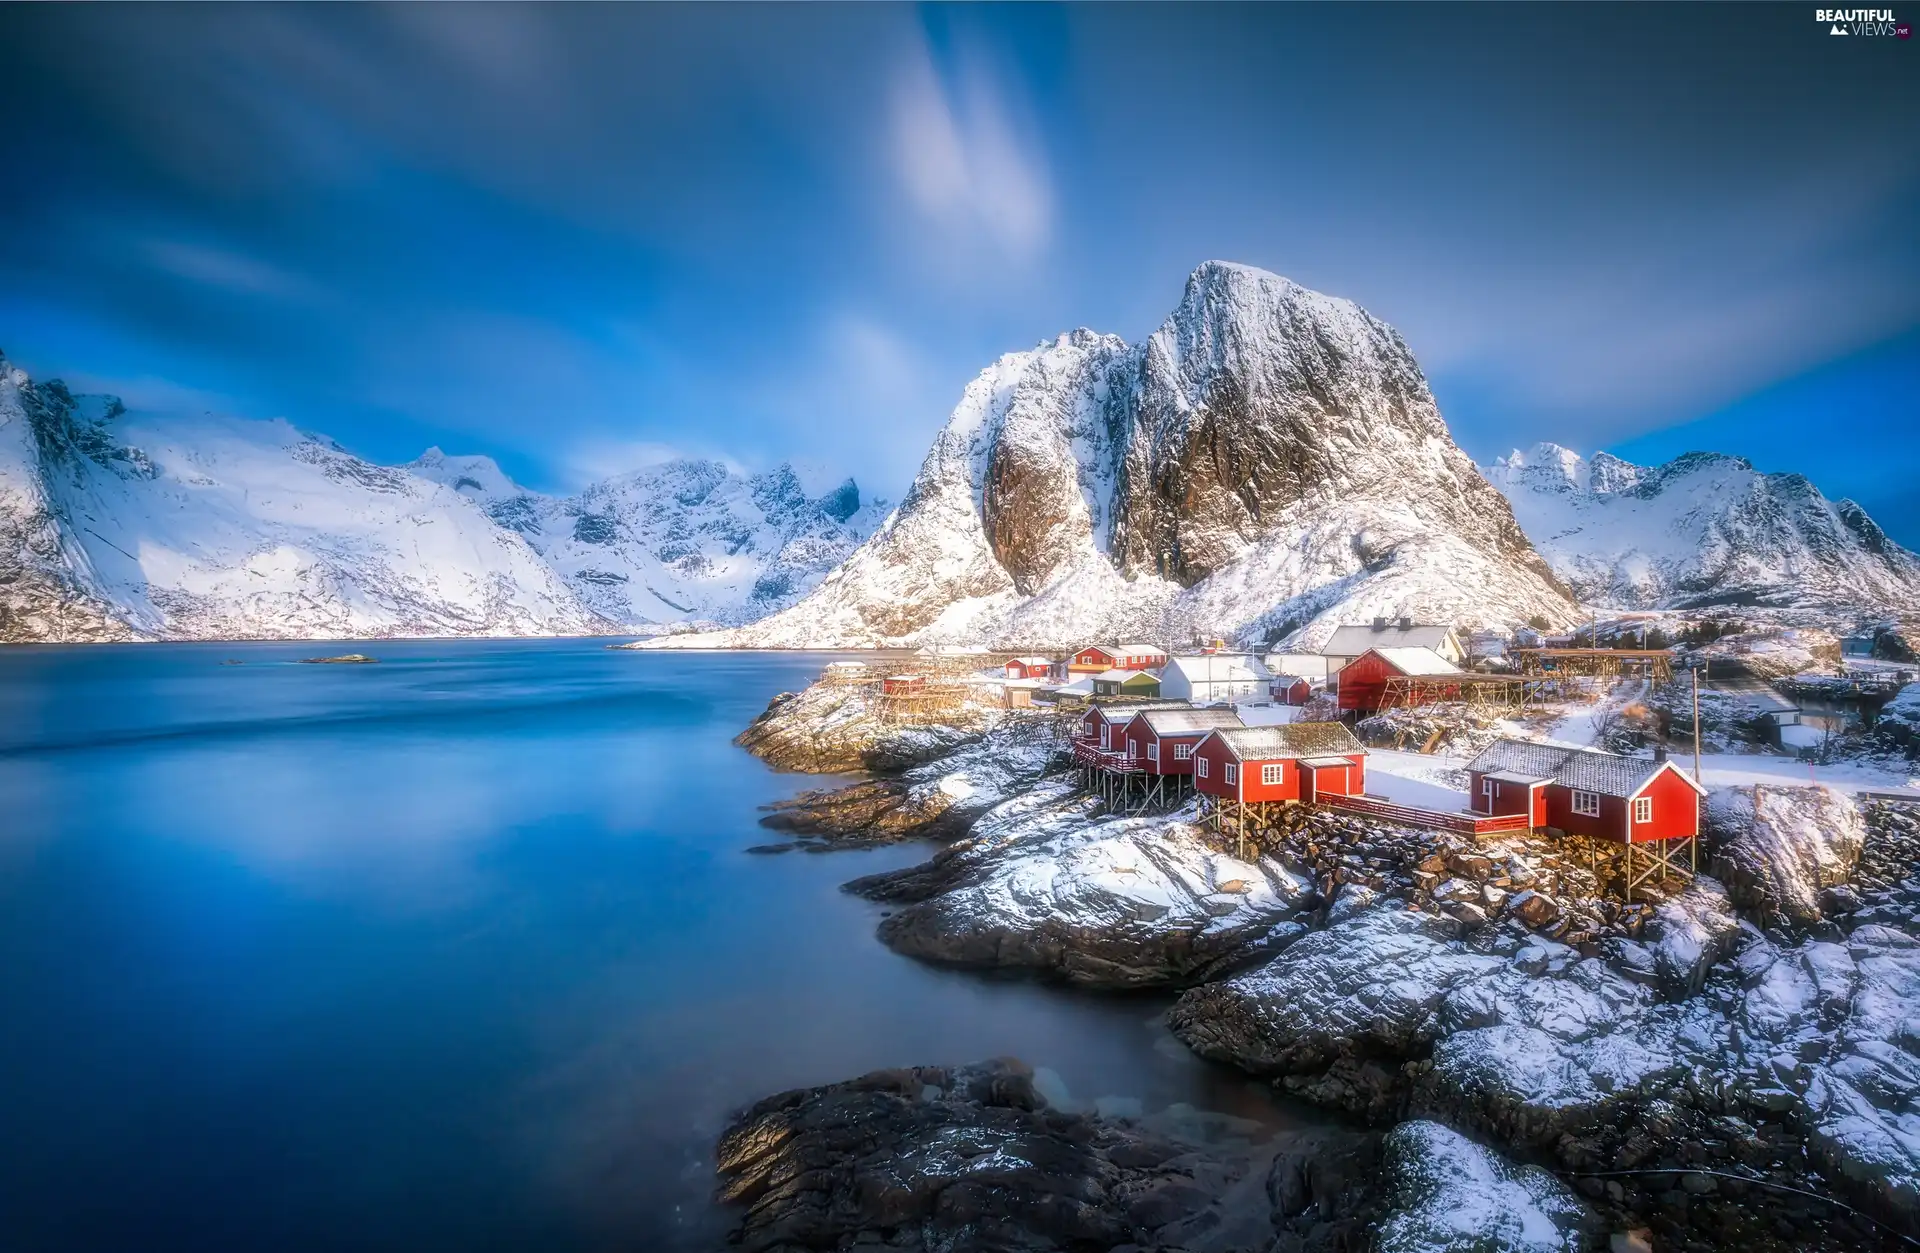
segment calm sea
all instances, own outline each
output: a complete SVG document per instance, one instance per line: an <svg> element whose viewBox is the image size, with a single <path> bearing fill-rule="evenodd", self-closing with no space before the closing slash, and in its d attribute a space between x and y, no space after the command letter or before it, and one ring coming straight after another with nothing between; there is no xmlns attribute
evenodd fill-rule
<svg viewBox="0 0 1920 1253"><path fill-rule="evenodd" d="M847 878L923 858L920 845L857 854L756 856L758 806L822 781L772 772L729 742L774 693L804 685L828 658L802 655L682 655L607 651L600 641L455 642L0 648L0 1247L9 1251L696 1249L717 1243L710 1150L728 1112L772 1092L888 1066L1014 1055L1056 1071L1072 1093L1256 1113L1263 1105L1248 1084L1190 1058L1157 1024L1164 999L1095 997L1031 983L933 969L893 956L872 938L879 909L837 890ZM297 659L357 649L381 659L372 666L302 666Z"/></svg>

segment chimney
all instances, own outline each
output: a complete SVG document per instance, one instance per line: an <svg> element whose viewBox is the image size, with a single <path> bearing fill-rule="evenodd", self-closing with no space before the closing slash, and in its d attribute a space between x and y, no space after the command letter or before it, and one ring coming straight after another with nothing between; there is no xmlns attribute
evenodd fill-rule
<svg viewBox="0 0 1920 1253"><path fill-rule="evenodd" d="M1385 617L1375 616L1372 621L1372 631L1382 631L1386 629L1387 621Z"/></svg>
<svg viewBox="0 0 1920 1253"><path fill-rule="evenodd" d="M1655 763L1665 763L1668 759L1668 750L1665 743L1655 745L1654 756Z"/></svg>
<svg viewBox="0 0 1920 1253"><path fill-rule="evenodd" d="M1403 630L1409 630L1414 626L1412 617L1401 617L1399 620L1399 627Z"/></svg>

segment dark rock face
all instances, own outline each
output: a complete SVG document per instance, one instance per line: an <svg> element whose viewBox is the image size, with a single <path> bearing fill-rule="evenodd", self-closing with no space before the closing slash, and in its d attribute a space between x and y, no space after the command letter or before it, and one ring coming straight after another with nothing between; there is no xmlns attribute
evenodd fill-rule
<svg viewBox="0 0 1920 1253"><path fill-rule="evenodd" d="M778 1094L745 1111L723 1135L717 1149L721 1201L743 1208L732 1242L748 1253L791 1253L871 1247L922 1253L1070 1253L1221 1248L1208 1237L1235 1229L1266 1248L1273 1234L1259 1156L1245 1148L1204 1150L1122 1124L1052 1109L1034 1089L1030 1070L1016 1061L1002 1060L971 1067L925 1067L876 1072L848 1082Z"/></svg>
<svg viewBox="0 0 1920 1253"><path fill-rule="evenodd" d="M867 688L819 682L802 692L775 695L766 709L734 741L778 769L824 774L849 774L870 771L894 773L938 759L979 737L979 726L896 726L882 721L872 706Z"/></svg>

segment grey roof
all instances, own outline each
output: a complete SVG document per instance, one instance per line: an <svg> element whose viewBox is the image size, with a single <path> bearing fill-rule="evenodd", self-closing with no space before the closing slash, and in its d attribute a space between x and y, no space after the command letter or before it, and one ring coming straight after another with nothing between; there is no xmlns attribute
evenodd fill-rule
<svg viewBox="0 0 1920 1253"><path fill-rule="evenodd" d="M1181 734L1243 725L1238 713L1231 709L1164 709L1150 711L1140 715L1157 735Z"/></svg>
<svg viewBox="0 0 1920 1253"><path fill-rule="evenodd" d="M1630 758L1600 751L1502 738L1492 744L1468 764L1467 770L1478 773L1506 773L1548 778L1564 786L1620 798L1633 797L1654 775L1671 763L1642 758ZM1681 773L1683 779L1698 790L1698 785Z"/></svg>
<svg viewBox="0 0 1920 1253"><path fill-rule="evenodd" d="M1439 649L1452 633L1452 627L1445 625L1413 625L1405 629L1392 622L1378 630L1367 624L1346 625L1337 628L1320 651L1322 655L1357 656L1370 648L1391 647L1406 647Z"/></svg>
<svg viewBox="0 0 1920 1253"><path fill-rule="evenodd" d="M1243 761L1251 761L1365 753L1365 749L1344 724L1336 722L1299 722L1288 724L1240 728L1222 728L1213 732L1237 758Z"/></svg>

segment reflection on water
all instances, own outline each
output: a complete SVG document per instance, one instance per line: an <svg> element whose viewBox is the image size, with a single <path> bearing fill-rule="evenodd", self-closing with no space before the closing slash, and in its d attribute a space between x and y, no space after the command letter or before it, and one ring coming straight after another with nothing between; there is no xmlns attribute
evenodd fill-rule
<svg viewBox="0 0 1920 1253"><path fill-rule="evenodd" d="M818 781L772 774L729 742L774 692L806 682L821 657L617 653L592 641L362 644L379 666L295 665L336 645L182 645L0 650L0 1102L8 1134L0 1155L0 1213L8 1250L710 1247L718 1229L709 1205L711 1144L728 1111L776 1090L888 1066L1015 1055L1055 1070L1076 1097L1136 1097L1149 1110L1182 1101L1273 1121L1259 1088L1191 1059L1158 1025L1164 999L1106 998L928 968L893 956L871 938L878 910L837 890L846 878L921 858L919 847L829 856L751 856L758 805Z"/></svg>

